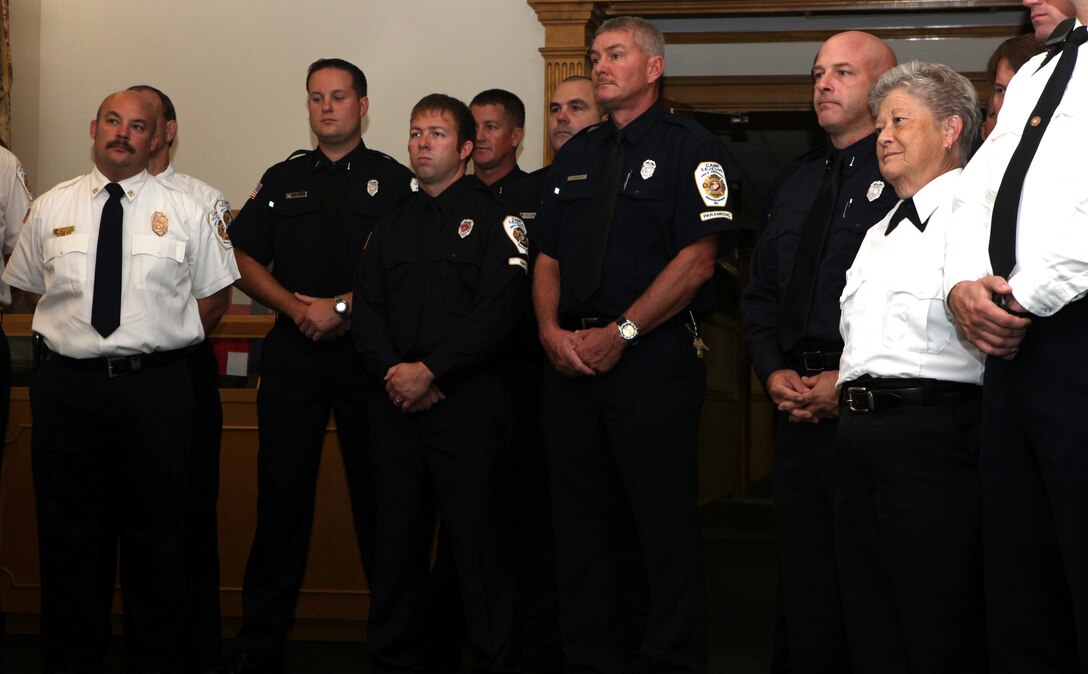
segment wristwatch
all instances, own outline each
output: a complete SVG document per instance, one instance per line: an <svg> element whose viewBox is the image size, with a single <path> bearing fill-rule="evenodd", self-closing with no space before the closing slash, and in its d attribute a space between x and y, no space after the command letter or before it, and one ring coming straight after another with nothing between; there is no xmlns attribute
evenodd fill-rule
<svg viewBox="0 0 1088 674"><path fill-rule="evenodd" d="M637 326L623 315L615 320L620 335L628 345L633 345L637 344L639 332Z"/></svg>
<svg viewBox="0 0 1088 674"><path fill-rule="evenodd" d="M351 316L351 312L349 302L339 294L334 296L334 303L333 308L335 313L344 321L349 320Z"/></svg>

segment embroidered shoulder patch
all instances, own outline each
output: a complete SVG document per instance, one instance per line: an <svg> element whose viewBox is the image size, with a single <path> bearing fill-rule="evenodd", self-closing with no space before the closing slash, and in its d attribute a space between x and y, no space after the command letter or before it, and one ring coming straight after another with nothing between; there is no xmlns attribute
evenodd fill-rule
<svg viewBox="0 0 1088 674"><path fill-rule="evenodd" d="M229 202L225 200L217 200L212 211L208 214L208 220L217 240L224 249L231 249L233 245L229 235L229 227L232 222L233 218Z"/></svg>
<svg viewBox="0 0 1088 674"><path fill-rule="evenodd" d="M728 188L721 165L716 162L702 162L696 168L694 174L695 183L705 204L711 207L720 207L726 204L728 197Z"/></svg>
<svg viewBox="0 0 1088 674"><path fill-rule="evenodd" d="M505 218L503 222L504 231L517 248L519 253L524 255L528 254L528 247L529 241L526 228L523 221L516 216L510 215Z"/></svg>

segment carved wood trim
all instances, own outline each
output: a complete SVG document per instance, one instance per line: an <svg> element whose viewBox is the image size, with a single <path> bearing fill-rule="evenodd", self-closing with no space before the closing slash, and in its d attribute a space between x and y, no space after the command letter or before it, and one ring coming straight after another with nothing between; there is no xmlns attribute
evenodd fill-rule
<svg viewBox="0 0 1088 674"><path fill-rule="evenodd" d="M781 76L668 76L664 78L662 96L679 109L701 112L729 113L753 111L812 111L812 83L807 75L786 75ZM985 72L962 73L972 82L979 93L980 101L987 101L991 86Z"/></svg>
<svg viewBox="0 0 1088 674"><path fill-rule="evenodd" d="M1021 7L1020 0L911 0L778 0L774 3L763 0L527 0L545 29L545 44L540 50L545 62L545 112L555 86L566 76L588 72L586 56L593 31L608 17L627 14L658 18L673 17L704 17L748 15L787 15L852 13L874 15L919 12L945 14L955 12L1017 9ZM760 77L665 77L663 95L692 110L725 112L751 110L790 111L811 110L811 85L806 76ZM873 33L885 39L992 38L1014 36L1027 29L1027 25L970 26L952 22L944 25L873 29ZM711 32L677 31L665 35L668 44L746 43L776 41L799 41L822 42L831 32L798 30L784 33L753 32L725 31ZM988 98L990 87L983 74L967 74L979 91L981 101ZM551 162L552 154L545 128L542 134L545 163Z"/></svg>
<svg viewBox="0 0 1088 674"><path fill-rule="evenodd" d="M744 14L860 13L870 13L918 11L935 12L1016 8L1021 6L1020 0L957 0L954 4L944 0L779 0L770 3L765 0L617 0L603 3L606 16L635 15L650 17L685 16L712 16Z"/></svg>
<svg viewBox="0 0 1088 674"><path fill-rule="evenodd" d="M821 43L839 31L835 30L799 30L795 31L720 31L667 32L663 34L668 45L689 44L736 44L782 42L806 42ZM920 39L985 38L1008 38L1027 33L1026 25L971 26L961 25L928 28L918 27L865 29L870 33L884 40Z"/></svg>

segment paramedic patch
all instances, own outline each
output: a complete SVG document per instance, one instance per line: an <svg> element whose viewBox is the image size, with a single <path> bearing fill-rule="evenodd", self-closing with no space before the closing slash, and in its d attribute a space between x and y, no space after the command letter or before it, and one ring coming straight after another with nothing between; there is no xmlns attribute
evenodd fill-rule
<svg viewBox="0 0 1088 674"><path fill-rule="evenodd" d="M705 204L711 207L721 207L726 204L728 196L728 187L725 180L723 168L717 162L702 162L697 167L694 173L695 182Z"/></svg>
<svg viewBox="0 0 1088 674"><path fill-rule="evenodd" d="M528 253L528 238L526 229L524 223L520 218L511 215L506 217L503 222L504 229L507 235L517 248L519 252L524 255Z"/></svg>

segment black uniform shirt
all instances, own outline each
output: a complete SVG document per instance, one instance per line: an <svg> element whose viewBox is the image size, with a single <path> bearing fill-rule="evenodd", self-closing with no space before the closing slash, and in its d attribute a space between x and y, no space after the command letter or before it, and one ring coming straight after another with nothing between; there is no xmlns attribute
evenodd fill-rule
<svg viewBox="0 0 1088 674"><path fill-rule="evenodd" d="M485 185L472 176L465 176L433 198L422 191L412 194L393 212L379 222L360 262L351 335L369 370L380 377L396 363L422 361L438 380L469 371L495 354L496 348L510 333L518 318L517 300L523 297L527 268L524 227L519 218L509 215Z"/></svg>
<svg viewBox="0 0 1088 674"><path fill-rule="evenodd" d="M830 149L819 149L802 156L781 174L764 210L767 220L761 229L751 262L749 280L741 305L745 323L745 336L750 358L760 381L764 383L772 372L788 367L787 358L777 340L780 307L794 263L802 228L822 183L830 156ZM839 299L845 284L845 276L869 227L881 220L898 201L893 188L885 183L879 171L873 134L842 150L842 179L833 216L817 272L805 338L827 346L841 345Z"/></svg>
<svg viewBox="0 0 1088 674"><path fill-rule="evenodd" d="M533 239L533 231L536 214L539 209L544 180L547 174L547 166L529 174L516 166L513 170L501 179L493 183L488 187L503 204L507 212L518 216L525 225L529 241L529 269L531 273L537 251ZM518 326L507 347L508 355L543 361L544 351L538 336L538 326L532 304L528 283L519 304L519 312Z"/></svg>
<svg viewBox="0 0 1088 674"><path fill-rule="evenodd" d="M723 233L724 247L735 244L736 232L723 166L723 150L718 140L692 120L676 117L656 104L623 128L624 162L612 222L610 226L598 291L582 305L575 297L569 280L579 253L580 237L587 227L594 189L609 154L614 125L610 120L581 130L562 147L549 171L545 197L530 234L543 253L557 260L560 268L559 316L563 319L584 316L612 318L623 314L681 249L706 236Z"/></svg>
<svg viewBox="0 0 1088 674"><path fill-rule="evenodd" d="M342 216L340 231L342 258L331 260L321 259L321 216L322 194L330 161L319 149L301 152L269 168L230 227L233 244L263 265L273 264L272 275L288 290L318 297L328 297L351 289L359 254L376 221L391 210L410 192L411 172L392 158L367 148L361 141L357 147L338 161L343 173L337 183L344 186L338 200ZM329 265L335 265L333 288L322 280Z"/></svg>
<svg viewBox="0 0 1088 674"><path fill-rule="evenodd" d="M511 187L518 183L528 174L516 164L510 172L494 182L490 185L484 185L498 198L505 203Z"/></svg>

